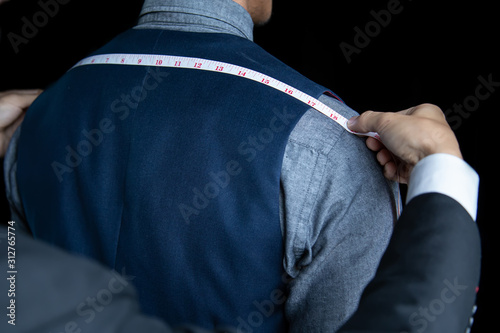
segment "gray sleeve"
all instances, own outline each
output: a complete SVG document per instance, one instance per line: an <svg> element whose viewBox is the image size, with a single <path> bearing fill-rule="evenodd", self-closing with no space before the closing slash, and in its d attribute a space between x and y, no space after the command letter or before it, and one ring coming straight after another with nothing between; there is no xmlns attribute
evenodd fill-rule
<svg viewBox="0 0 500 333"><path fill-rule="evenodd" d="M18 189L17 182L17 158L18 144L22 126L19 126L11 138L4 160L4 175L6 195L9 203L11 215L11 220L15 221L18 226L18 231L22 231L28 233L30 233L28 225L25 217L21 199Z"/></svg>
<svg viewBox="0 0 500 333"><path fill-rule="evenodd" d="M393 224L396 218L395 203L399 195L396 191L397 185L386 181L373 153L367 149L363 139L349 133L330 119L315 110L309 110L301 119L289 138L283 163L281 179L281 210L285 241L285 251L284 266L291 279L289 283L289 294L285 309L291 332L336 332L355 310L363 289L373 276L391 235ZM356 115L354 111L332 98L323 95L320 100L347 118Z"/></svg>

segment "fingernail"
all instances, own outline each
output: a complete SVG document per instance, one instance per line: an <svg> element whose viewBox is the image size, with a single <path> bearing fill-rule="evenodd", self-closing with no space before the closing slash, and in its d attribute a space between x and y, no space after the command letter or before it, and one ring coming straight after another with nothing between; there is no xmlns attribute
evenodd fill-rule
<svg viewBox="0 0 500 333"><path fill-rule="evenodd" d="M354 125L356 123L357 119L360 116L355 116L351 118L350 118L347 123L347 124L349 127Z"/></svg>

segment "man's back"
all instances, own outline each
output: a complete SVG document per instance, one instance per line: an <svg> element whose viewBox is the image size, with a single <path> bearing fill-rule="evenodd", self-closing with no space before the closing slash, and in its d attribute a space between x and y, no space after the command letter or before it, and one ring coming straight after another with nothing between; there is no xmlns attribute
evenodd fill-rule
<svg viewBox="0 0 500 333"><path fill-rule="evenodd" d="M380 175L359 177L354 169L373 173L375 169L359 146L342 145L340 137L350 135L319 113L310 113L307 106L277 91L237 77L191 70L94 65L73 69L37 102L26 121L19 144L18 183L28 223L35 236L79 253L91 256L119 270L124 267L136 277L142 304L148 313L172 315L164 319L175 325L187 321L208 327L212 325L234 325L248 331L257 327L263 331L283 327L282 308L287 279L282 266L293 279L289 284L288 315L294 330L311 331L337 327L352 311L363 286L368 281L387 242L391 223L389 195ZM319 97L323 89L278 63L247 40L225 34L207 34L138 29L129 32L104 47L99 53L166 53L225 61L261 71ZM383 203L382 207L363 207L364 213L359 213L358 202L366 202L366 196L381 191L372 204ZM334 174L324 170L334 156L339 160ZM41 163L36 173L29 164L34 158ZM43 134L53 127L60 129L58 134ZM349 163L342 156L359 155ZM333 191L334 200L322 193L326 190ZM337 312L332 319L321 320L323 315L331 317L331 311ZM150 16L149 26L154 25L157 19ZM319 294L335 296L317 299Z"/></svg>

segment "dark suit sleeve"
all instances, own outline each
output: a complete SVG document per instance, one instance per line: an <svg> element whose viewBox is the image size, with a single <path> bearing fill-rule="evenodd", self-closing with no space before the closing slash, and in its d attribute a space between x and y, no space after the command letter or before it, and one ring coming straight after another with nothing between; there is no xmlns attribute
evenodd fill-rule
<svg viewBox="0 0 500 333"><path fill-rule="evenodd" d="M125 333L147 332L153 333L230 333L236 330L222 328L216 331L210 332L198 327L188 325L171 328L165 323L155 318L144 315L140 310L137 295L133 284L134 276L127 275L126 267L120 268L119 272L112 271L90 260L72 255L56 248L35 240L23 233L14 230L15 243L13 247L15 251L14 274L5 273L13 270L9 266L8 237L13 237L4 226L0 226L0 271L15 278L10 280L3 278L0 282L0 306L2 310L0 324L0 332L26 333L51 332L84 333L88 332ZM11 305L13 299L15 305Z"/></svg>
<svg viewBox="0 0 500 333"><path fill-rule="evenodd" d="M15 244L11 243L15 250L15 266L8 266L8 256L13 254L13 248L8 255L7 228L0 227L0 268L2 272L2 279L0 283L0 308L2 309L0 325L0 332L71 332L75 333L94 332L140 332L163 333L172 332L159 320L141 314L133 285L133 277L126 274L126 267L118 273L109 270L89 260L71 255L35 240L19 232L15 232ZM15 269L14 274L6 273ZM12 279L7 280L4 275ZM9 290L13 291L8 295Z"/></svg>
<svg viewBox="0 0 500 333"><path fill-rule="evenodd" d="M479 282L480 268L480 239L476 224L467 212L459 203L447 196L435 193L416 196L408 203L396 225L389 245L382 259L374 278L364 290L358 309L339 332L345 333L364 332L391 332L462 333L466 330L475 303L476 291Z"/></svg>

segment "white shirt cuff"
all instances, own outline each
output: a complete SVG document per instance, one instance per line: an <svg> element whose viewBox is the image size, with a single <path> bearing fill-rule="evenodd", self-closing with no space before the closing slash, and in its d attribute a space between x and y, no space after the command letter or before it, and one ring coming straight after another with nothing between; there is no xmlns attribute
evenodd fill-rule
<svg viewBox="0 0 500 333"><path fill-rule="evenodd" d="M455 156L447 154L440 153L427 156L418 162L411 173L406 201L408 203L412 198L425 193L440 193L449 196L461 204L468 212L475 222L477 213L478 192L479 186L479 177L475 170L471 167L463 160Z"/></svg>

